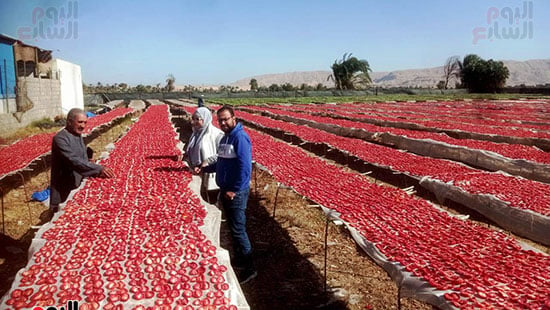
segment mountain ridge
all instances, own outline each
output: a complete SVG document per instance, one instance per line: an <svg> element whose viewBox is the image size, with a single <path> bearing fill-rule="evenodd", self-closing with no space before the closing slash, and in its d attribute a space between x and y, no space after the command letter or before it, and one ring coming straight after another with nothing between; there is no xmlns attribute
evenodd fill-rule
<svg viewBox="0 0 550 310"><path fill-rule="evenodd" d="M437 83L443 79L443 65L438 67L377 72L371 72L370 75L374 86L385 87L436 87ZM260 86L268 86L272 84L282 84L289 83L296 86L303 84L314 86L320 83L328 87L332 87L334 85L332 81L328 81L327 78L333 72L326 70L318 70L314 71L300 71L268 74L256 75L237 80L229 85L245 90L250 88L249 83L251 79L255 78ZM506 82L506 86L517 86L522 84L531 86L550 83L550 59L534 59L525 61L505 60L503 62L510 70L510 75ZM450 86L454 87L455 81L451 81Z"/></svg>

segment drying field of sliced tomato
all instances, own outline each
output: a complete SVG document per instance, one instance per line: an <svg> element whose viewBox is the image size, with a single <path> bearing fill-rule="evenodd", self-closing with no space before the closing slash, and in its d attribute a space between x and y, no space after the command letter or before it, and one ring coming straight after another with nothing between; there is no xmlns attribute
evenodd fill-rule
<svg viewBox="0 0 550 310"><path fill-rule="evenodd" d="M356 228L388 258L405 266L406 270L429 283L444 294L450 305L461 307L498 307L511 308L531 306L535 308L548 307L550 292L548 272L550 268L548 254L524 249L513 239L502 234L453 217L420 200L411 198L403 192L370 185L357 180L358 175L341 175L331 167L284 144L272 141L261 134L250 131L255 149L255 160L269 168L278 180L290 186L303 195L341 213L344 219ZM435 176L447 182L453 182L469 191L491 194L503 197L494 191L508 192L510 201L514 200L520 203L545 203L541 197L547 195L548 190L543 190L539 193L532 192L533 187L546 188L547 184L518 178L508 185L500 178L505 176L479 171L447 161L436 163L431 159L421 157L411 158L396 151L373 146L366 149L362 141L357 141L355 146L348 140L305 127L267 119L259 116L238 112L238 116L294 134L306 141L331 143L351 153L366 157L365 149L373 152L365 161L402 169L408 173ZM280 110L263 107L254 107L253 109L319 121L336 123L345 121L287 111L300 108L284 106ZM522 271L509 267L522 265L539 271L528 270ZM533 184L524 188L518 185L522 182ZM307 106L308 111L315 111L316 106ZM510 259L519 259L518 263L509 263ZM479 273L484 275L482 279L475 279ZM539 287L538 297L533 288ZM518 278L524 278L523 283L518 283ZM538 121L542 123L545 119L541 117ZM541 211L546 217L548 211ZM364 146L358 151L358 145Z"/></svg>
<svg viewBox="0 0 550 310"><path fill-rule="evenodd" d="M336 148L357 156L366 162L390 168L392 171L406 173L420 178L425 177L435 178L445 183L449 182L469 193L491 195L507 202L513 207L530 210L546 216L550 215L550 184L542 183L508 175L475 169L452 161L425 157L356 139L339 136L321 130L286 122L275 120L259 115L238 111L238 117L265 127L279 129L287 133L295 135L305 141L316 143L326 143Z"/></svg>
<svg viewBox="0 0 550 310"><path fill-rule="evenodd" d="M403 191L374 185L357 174L347 173L282 142L276 142L265 135L249 130L255 150L255 159L270 170L278 180L292 187L299 193L341 214L343 219L360 232L364 238L373 243L390 261L399 263L416 276L425 280L436 289L445 292L445 297L453 305L459 307L485 308L492 306L507 308L522 308L530 305L541 308L548 303L549 288L550 257L545 254L522 249L519 243L506 235L453 217L422 200L410 196Z"/></svg>
<svg viewBox="0 0 550 310"><path fill-rule="evenodd" d="M522 177L488 171L449 160L432 158L327 132L292 122L277 120L258 114L264 112L320 123L436 141L495 152L513 158L548 164L549 153L534 146L448 137L443 131L455 129L466 132L546 139L550 134L550 101L500 101L396 103L367 104L363 103L280 106L247 106L249 113L236 109L236 116L247 124L266 129L264 133L250 127L246 128L253 146L253 159L263 170L255 170L261 185L253 176L248 221L259 277L242 287L252 309L397 309L399 302L398 292L442 309L550 309L550 252L547 246L519 238L507 231L469 218L451 206L439 205L390 184L378 183L368 176L266 134L278 131L312 144L322 144L354 156L364 162L419 179L428 177L453 186L467 194L501 201L510 208L532 213L541 218L550 216L550 185ZM79 300L81 309L236 309L226 272L229 268L218 261L217 248L200 230L206 214L198 198L188 187L191 176L181 163L174 160L179 152L167 105L150 106L102 163L114 169L117 177L105 180L89 179L67 204L62 215L35 237L42 241L4 299L1 307L17 309L63 304L69 300ZM317 205L335 212L348 230L329 225L328 291L323 290L323 247L325 215ZM426 304L403 297L403 309L427 309ZM433 132L390 127L399 122L429 127ZM386 127L355 121L361 118L386 122ZM190 115L197 107L184 105L174 108ZM276 209L278 185L282 185L277 216ZM222 237L222 245L229 246L227 235ZM397 283L389 288L390 275Z"/></svg>
<svg viewBox="0 0 550 310"><path fill-rule="evenodd" d="M218 262L216 246L200 231L206 213L198 198L188 187L191 177L181 162L174 161L178 153L174 130L169 120L169 112L167 106L153 106L147 111L124 137L115 144L115 150L101 163L113 169L117 177L110 179L90 179L77 191L64 208L62 215L53 221L52 226L37 236L43 243L34 253L27 267L23 269L3 302L2 308L17 309L56 305L61 306L70 300L80 301L80 309L194 309L199 308L236 309L228 297L229 285L226 280L227 267Z"/></svg>
<svg viewBox="0 0 550 310"><path fill-rule="evenodd" d="M362 122L303 113L303 108L288 107L286 106L264 107L247 106L247 109L253 109L259 111L267 111L279 115L283 115L316 122L323 124L330 124L345 128L351 128L362 129L368 132L377 133L387 133L399 136L407 137L413 139L427 139L447 143L451 145L459 146L493 152L512 159L523 159L547 164L550 163L550 155L546 152L538 148L531 146L519 144L497 143L485 140L461 139L452 137L440 132L432 132L416 130L396 128L391 126L385 127ZM550 120L541 117L537 121L550 124ZM509 122L513 125L513 119ZM544 134L548 131L540 131ZM358 114L357 118L362 118ZM311 108L307 110L311 112Z"/></svg>

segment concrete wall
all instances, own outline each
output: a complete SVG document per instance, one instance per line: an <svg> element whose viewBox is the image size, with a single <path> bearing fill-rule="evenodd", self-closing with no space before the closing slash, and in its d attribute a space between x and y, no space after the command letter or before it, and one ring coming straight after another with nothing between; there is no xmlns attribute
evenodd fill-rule
<svg viewBox="0 0 550 310"><path fill-rule="evenodd" d="M8 113L8 111L16 111L16 99L14 98L1 98L0 101L2 102L0 105L0 115L3 113Z"/></svg>
<svg viewBox="0 0 550 310"><path fill-rule="evenodd" d="M60 81L55 79L49 79L28 77L26 78L18 78L18 84L23 94L26 87L26 96L22 95L27 102L32 102L33 106L31 109L25 112L17 112L10 107L9 113L0 113L0 135L6 135L13 132L22 127L28 126L32 122L47 117L52 119L56 116L62 114L61 103ZM26 85L25 88L21 86Z"/></svg>

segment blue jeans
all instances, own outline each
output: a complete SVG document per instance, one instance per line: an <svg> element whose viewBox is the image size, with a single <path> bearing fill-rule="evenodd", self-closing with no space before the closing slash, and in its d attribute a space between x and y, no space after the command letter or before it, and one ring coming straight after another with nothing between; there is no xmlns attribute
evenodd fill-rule
<svg viewBox="0 0 550 310"><path fill-rule="evenodd" d="M232 235L234 248L236 256L242 258L249 256L252 252L252 248L246 231L246 213L245 215L249 193L249 188L235 193L233 200L228 199L225 195L226 191L220 191L220 202L224 209Z"/></svg>

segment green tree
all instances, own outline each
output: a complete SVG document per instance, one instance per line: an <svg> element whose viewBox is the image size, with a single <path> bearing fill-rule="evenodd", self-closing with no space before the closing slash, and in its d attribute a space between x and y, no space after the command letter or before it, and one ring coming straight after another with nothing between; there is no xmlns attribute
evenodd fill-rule
<svg viewBox="0 0 550 310"><path fill-rule="evenodd" d="M372 82L369 73L372 71L367 60L361 60L347 53L343 55L342 60L335 60L334 64L331 67L333 73L326 80L333 80L337 89L342 90L353 90L362 86L366 86Z"/></svg>
<svg viewBox="0 0 550 310"><path fill-rule="evenodd" d="M274 83L275 84L271 84L268 89L270 90L268 91L280 91L281 89L279 85Z"/></svg>
<svg viewBox="0 0 550 310"><path fill-rule="evenodd" d="M471 54L464 57L462 64L461 76L462 84L470 92L477 92L481 93L498 91L504 87L506 80L509 76L509 71L502 61L495 61L491 59L487 61L474 54Z"/></svg>
<svg viewBox="0 0 550 310"><path fill-rule="evenodd" d="M292 84L288 83L284 83L286 84L281 85L281 88L285 91L291 91L295 90L295 88Z"/></svg>
<svg viewBox="0 0 550 310"><path fill-rule="evenodd" d="M321 83L319 83L315 86L315 90L318 91L326 90L328 88Z"/></svg>
<svg viewBox="0 0 550 310"><path fill-rule="evenodd" d="M258 84L257 80L253 78L254 79L251 79L249 84L250 86L250 90L255 91L259 90L258 89Z"/></svg>
<svg viewBox="0 0 550 310"><path fill-rule="evenodd" d="M139 84L135 87L135 91L139 92L142 93L140 92L144 92L146 91L146 87L144 85L140 84Z"/></svg>

